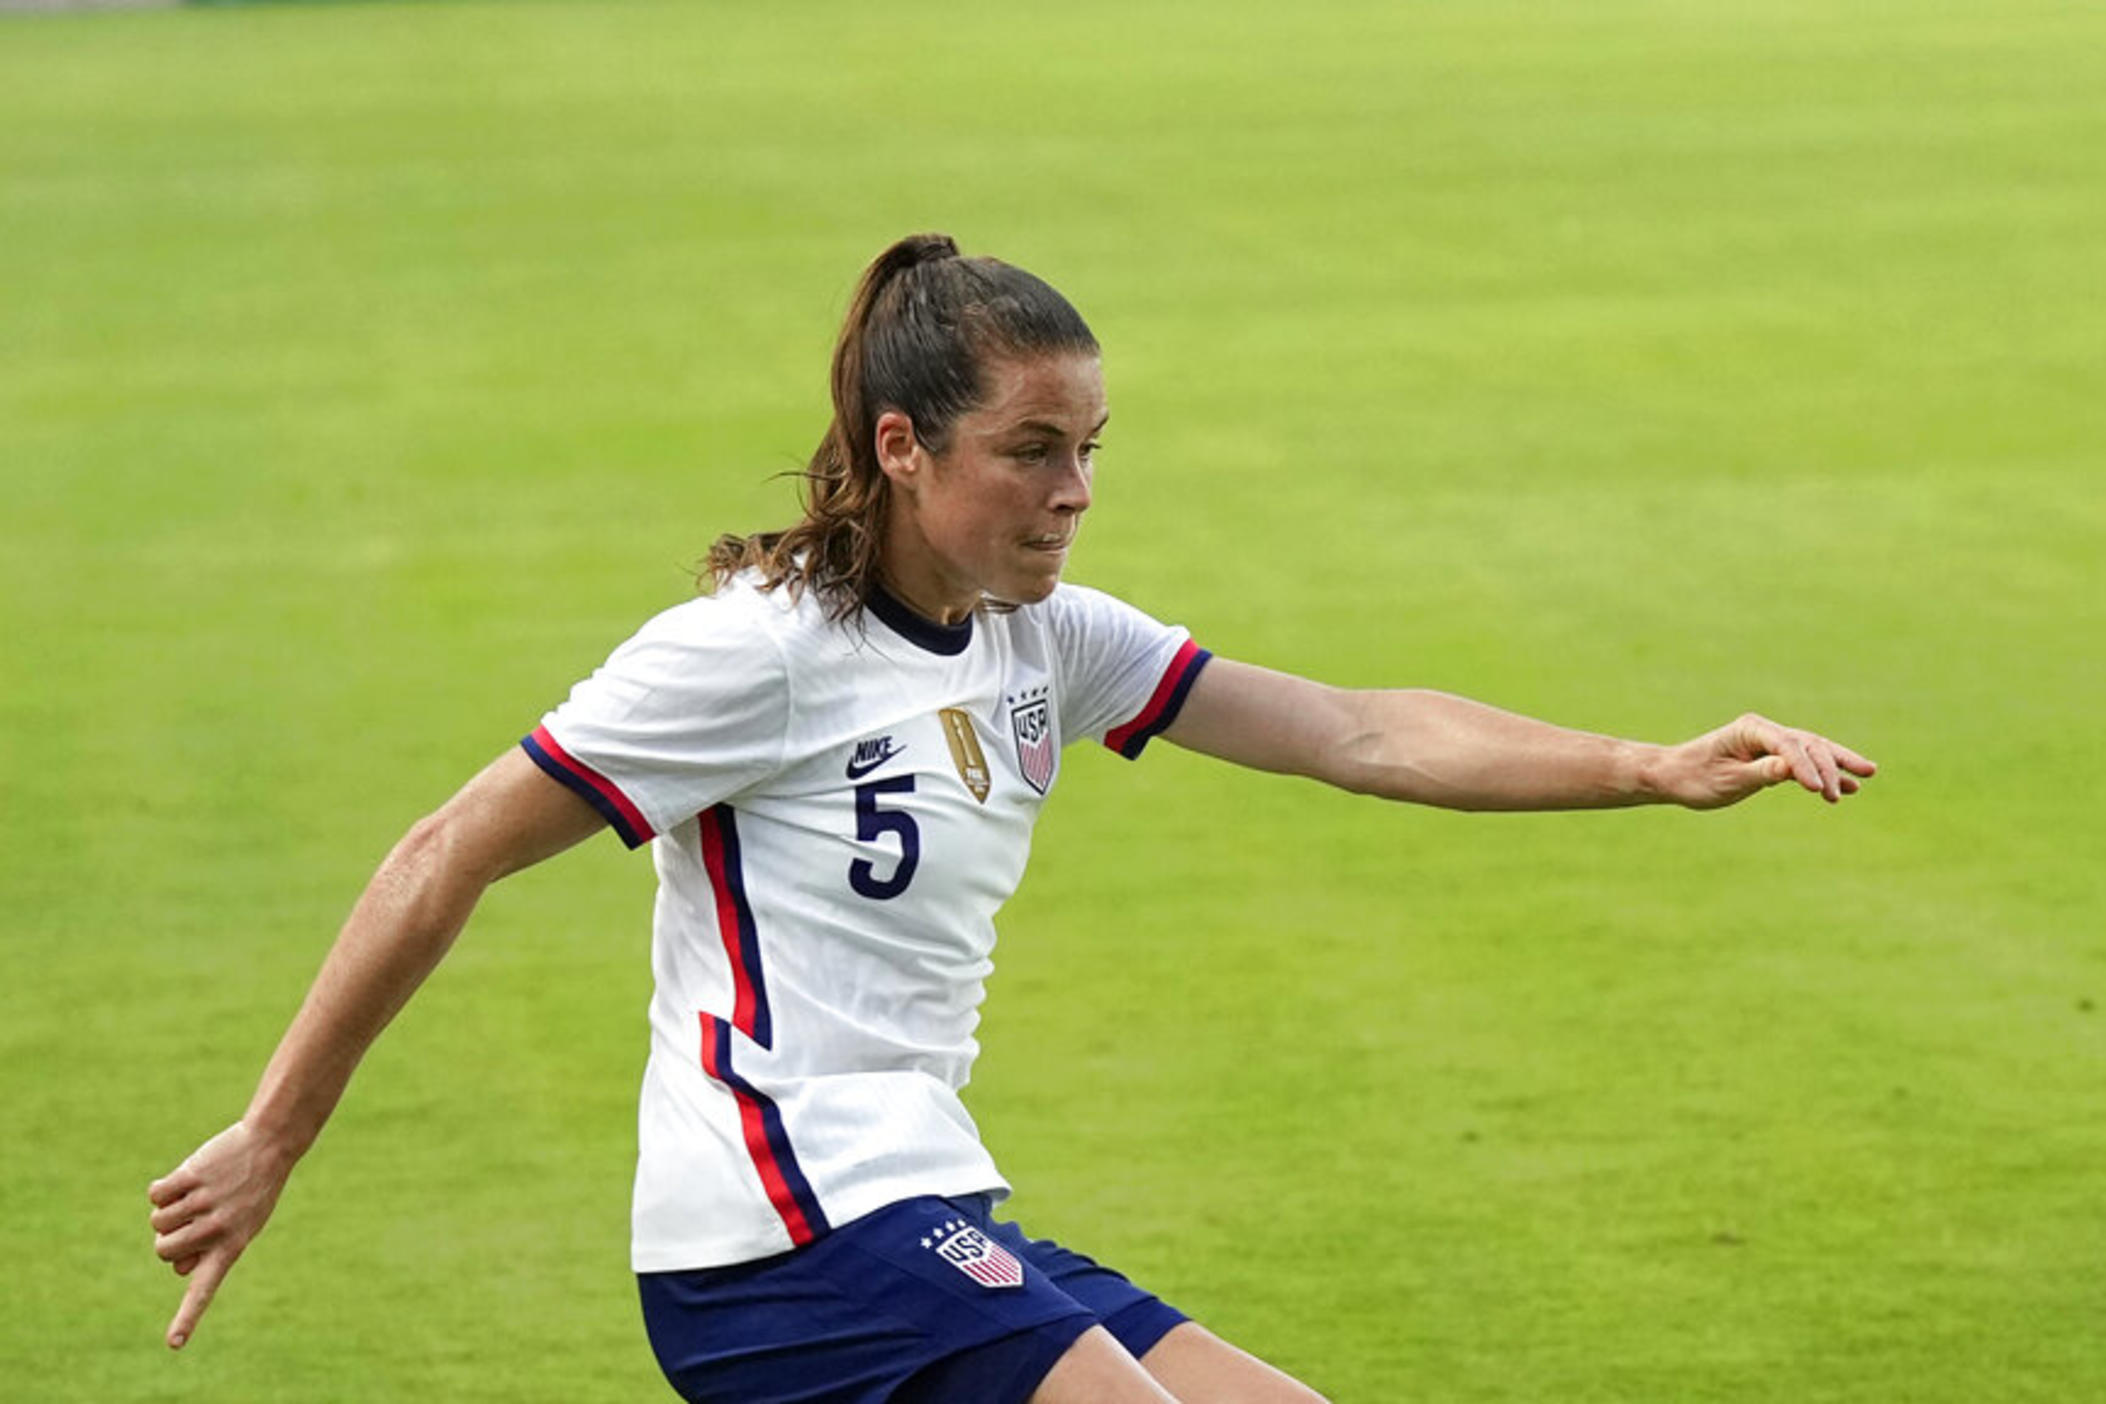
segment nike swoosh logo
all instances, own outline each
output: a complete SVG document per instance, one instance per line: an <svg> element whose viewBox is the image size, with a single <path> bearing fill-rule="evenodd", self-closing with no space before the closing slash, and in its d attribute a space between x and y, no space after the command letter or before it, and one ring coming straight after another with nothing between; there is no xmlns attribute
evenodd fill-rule
<svg viewBox="0 0 2106 1404"><path fill-rule="evenodd" d="M880 754L860 763L852 757L846 766L846 777L852 780L860 779L886 763L904 750L904 746L891 745Z"/></svg>

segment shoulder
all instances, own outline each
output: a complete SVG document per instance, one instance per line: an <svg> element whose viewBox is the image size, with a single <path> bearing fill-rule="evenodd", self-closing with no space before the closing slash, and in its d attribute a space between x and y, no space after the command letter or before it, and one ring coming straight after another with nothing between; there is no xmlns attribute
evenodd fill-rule
<svg viewBox="0 0 2106 1404"><path fill-rule="evenodd" d="M636 640L779 647L801 636L820 637L841 634L843 626L832 619L815 590L793 590L788 586L762 590L749 572L732 578L711 592L669 607L647 621L635 634Z"/></svg>
<svg viewBox="0 0 2106 1404"><path fill-rule="evenodd" d="M781 676L783 668L783 633L792 623L788 602L734 580L714 593L685 600L651 617L612 653L606 670L641 685L686 690L765 685Z"/></svg>

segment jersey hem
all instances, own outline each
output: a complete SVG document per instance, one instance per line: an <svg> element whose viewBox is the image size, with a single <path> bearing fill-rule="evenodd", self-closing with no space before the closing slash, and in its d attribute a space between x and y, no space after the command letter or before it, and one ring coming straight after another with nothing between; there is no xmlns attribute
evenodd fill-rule
<svg viewBox="0 0 2106 1404"><path fill-rule="evenodd" d="M660 1245L649 1249L632 1243L631 1270L637 1273L680 1272L736 1266L785 1255L804 1245L792 1243L780 1220L773 1222L771 1233L707 1245L697 1243ZM842 1216L828 1231L837 1230L891 1205L927 1195L944 1199L983 1194L996 1204L1010 1197L1010 1186L998 1176L991 1181L981 1176L952 1185L942 1183L890 1187L873 1196L866 1194L849 1195L835 1208Z"/></svg>

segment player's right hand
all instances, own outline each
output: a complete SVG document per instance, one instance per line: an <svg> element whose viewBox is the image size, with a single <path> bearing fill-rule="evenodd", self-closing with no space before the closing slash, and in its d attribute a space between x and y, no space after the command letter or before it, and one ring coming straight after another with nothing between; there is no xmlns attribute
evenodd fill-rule
<svg viewBox="0 0 2106 1404"><path fill-rule="evenodd" d="M171 1349L180 1349L190 1338L226 1274L269 1219L291 1166L270 1154L246 1125L239 1121L203 1144L174 1171L149 1185L156 1253L190 1282L165 1338Z"/></svg>

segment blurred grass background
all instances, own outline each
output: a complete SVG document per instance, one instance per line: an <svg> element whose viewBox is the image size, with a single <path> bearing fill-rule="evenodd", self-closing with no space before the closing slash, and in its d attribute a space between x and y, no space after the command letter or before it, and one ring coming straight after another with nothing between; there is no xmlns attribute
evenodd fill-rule
<svg viewBox="0 0 2106 1404"><path fill-rule="evenodd" d="M0 19L0 1078L0 1244L11 1264L0 1393L34 1400L660 1399L626 1269L626 1205L647 983L648 867L606 840L496 890L450 962L384 1041L188 1352L158 1344L179 1287L150 1256L143 1186L239 1109L343 912L387 846L661 605L717 531L774 524L825 417L824 359L857 270L898 233L942 227L1063 287L1104 339L1115 417L1075 575L1187 625L1216 651L1349 683L1437 685L1592 728L1674 740L1750 707L1833 732L1888 771L1843 813L1778 793L1718 816L1465 817L1388 808L1154 749L1139 767L1075 752L1005 927L971 1104L1012 1180L1018 1218L1110 1260L1340 1400L2058 1400L2106 1394L2106 898L2097 803L2106 607L2106 11L2053 3L1754 3L847 6L771 4L290 5Z"/></svg>

